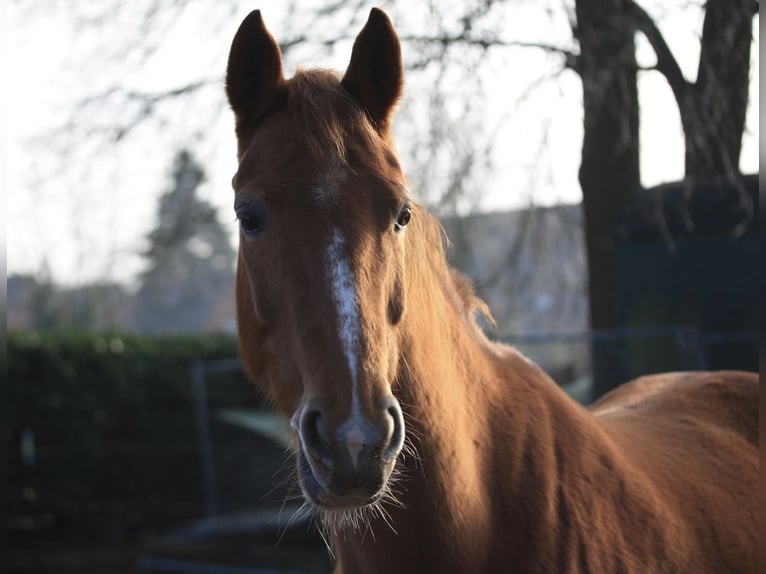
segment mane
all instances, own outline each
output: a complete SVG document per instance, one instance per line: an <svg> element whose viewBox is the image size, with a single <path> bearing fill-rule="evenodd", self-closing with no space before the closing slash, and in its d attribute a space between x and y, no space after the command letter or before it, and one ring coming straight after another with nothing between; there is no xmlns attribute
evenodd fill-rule
<svg viewBox="0 0 766 574"><path fill-rule="evenodd" d="M423 207L418 206L417 220L422 223L422 228L417 230L423 234L421 243L435 275L440 278L453 304L475 334L485 337L483 332L476 322L476 316L482 316L493 329L496 325L495 321L487 304L476 293L471 280L465 275L450 265L447 260L447 251L452 245L441 223Z"/></svg>
<svg viewBox="0 0 766 574"><path fill-rule="evenodd" d="M295 119L299 133L305 137L307 144L312 151L321 157L327 156L330 151L344 166L347 162L347 135L353 134L378 143L382 142L365 112L347 91L341 86L339 74L334 71L322 69L303 70L299 69L287 85L287 107Z"/></svg>

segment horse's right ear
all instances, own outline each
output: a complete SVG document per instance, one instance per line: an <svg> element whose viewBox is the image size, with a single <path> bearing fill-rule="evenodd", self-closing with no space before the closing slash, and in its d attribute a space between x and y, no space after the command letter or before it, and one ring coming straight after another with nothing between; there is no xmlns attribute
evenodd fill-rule
<svg viewBox="0 0 766 574"><path fill-rule="evenodd" d="M253 123L275 103L285 84L279 47L265 26L259 10L254 10L245 19L240 26L233 40L229 55L226 76L226 91L229 102L236 116L238 126L244 123Z"/></svg>
<svg viewBox="0 0 766 574"><path fill-rule="evenodd" d="M387 137L391 117L401 95L403 87L403 69L399 39L388 16L379 8L372 8L367 23L357 37L353 46L351 60L341 83L367 112L381 135Z"/></svg>

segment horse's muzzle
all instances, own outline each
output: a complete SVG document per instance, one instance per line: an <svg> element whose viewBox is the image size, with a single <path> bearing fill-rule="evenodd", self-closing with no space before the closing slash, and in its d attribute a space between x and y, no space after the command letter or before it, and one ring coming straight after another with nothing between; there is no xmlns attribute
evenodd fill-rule
<svg viewBox="0 0 766 574"><path fill-rule="evenodd" d="M327 418L321 404L314 402L303 408L298 427L300 442L298 466L300 483L305 496L316 506L332 509L361 507L376 502L383 494L404 441L404 423L401 409L394 396L389 396L384 402L373 423L367 417L356 414L332 431L326 427Z"/></svg>

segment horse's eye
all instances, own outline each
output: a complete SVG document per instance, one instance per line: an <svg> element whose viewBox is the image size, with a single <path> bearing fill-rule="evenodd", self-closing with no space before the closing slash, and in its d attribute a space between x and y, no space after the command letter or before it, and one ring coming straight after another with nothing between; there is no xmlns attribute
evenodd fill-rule
<svg viewBox="0 0 766 574"><path fill-rule="evenodd" d="M395 231L399 232L403 230L411 220L412 212L410 204L405 204L400 210L395 222Z"/></svg>
<svg viewBox="0 0 766 574"><path fill-rule="evenodd" d="M250 200L235 207L236 214L243 232L247 236L251 237L259 234L264 231L266 222L266 210L264 205L261 201Z"/></svg>

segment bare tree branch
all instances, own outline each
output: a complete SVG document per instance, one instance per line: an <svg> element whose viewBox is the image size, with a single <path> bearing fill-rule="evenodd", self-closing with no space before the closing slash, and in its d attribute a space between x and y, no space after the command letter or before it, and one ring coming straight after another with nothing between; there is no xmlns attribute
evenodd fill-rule
<svg viewBox="0 0 766 574"><path fill-rule="evenodd" d="M75 106L86 106L116 97L120 97L125 101L141 102L152 105L167 99L171 99L187 95L196 91L201 88L212 85L222 83L222 77L207 78L190 82L178 87L156 92L147 92L124 89L122 86L115 86L103 92L89 96L78 101Z"/></svg>
<svg viewBox="0 0 766 574"><path fill-rule="evenodd" d="M577 58L578 54L563 47L539 42L510 41L494 38L472 36L465 33L459 34L443 34L430 36L416 35L403 35L399 38L404 42L427 44L434 44L446 46L457 45L459 44L487 49L493 47L531 48L540 49L544 51L563 55L568 61L574 62Z"/></svg>
<svg viewBox="0 0 766 574"><path fill-rule="evenodd" d="M684 77L680 67L658 27L655 22L648 13L635 2L631 0L628 4L629 11L634 20L637 29L646 37L656 54L657 62L655 69L665 76L679 106L683 106L685 97L690 84Z"/></svg>

